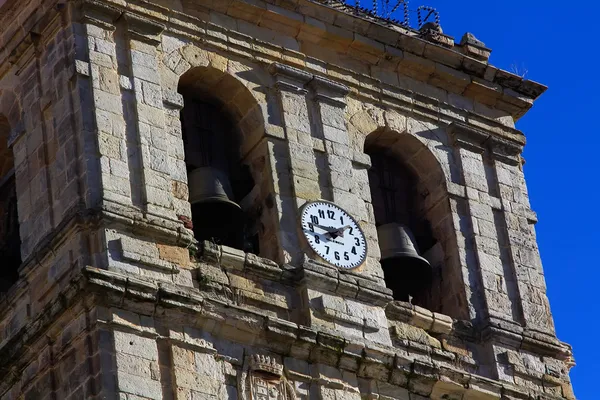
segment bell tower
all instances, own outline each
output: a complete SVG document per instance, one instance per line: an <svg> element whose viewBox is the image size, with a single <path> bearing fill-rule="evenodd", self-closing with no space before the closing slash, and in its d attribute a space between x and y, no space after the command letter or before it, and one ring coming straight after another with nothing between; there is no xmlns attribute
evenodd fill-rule
<svg viewBox="0 0 600 400"><path fill-rule="evenodd" d="M277 1L111 0L0 1L0 399L277 399L488 400L575 399L568 374L574 364L570 346L556 337L534 230L537 218L529 203L521 158L526 135L514 127L547 88L491 65L489 48L469 32L459 41L443 32L436 11L423 5L414 16L402 1L403 22L336 0Z"/></svg>

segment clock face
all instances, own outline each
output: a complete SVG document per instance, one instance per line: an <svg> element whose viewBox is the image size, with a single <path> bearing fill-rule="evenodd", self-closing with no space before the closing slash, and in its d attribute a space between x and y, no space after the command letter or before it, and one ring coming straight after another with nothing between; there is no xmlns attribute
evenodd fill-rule
<svg viewBox="0 0 600 400"><path fill-rule="evenodd" d="M324 260L336 266L349 269L358 267L365 261L367 250L364 234L354 219L344 210L332 203L321 201L306 203L302 208L300 220L302 231L312 249Z"/></svg>

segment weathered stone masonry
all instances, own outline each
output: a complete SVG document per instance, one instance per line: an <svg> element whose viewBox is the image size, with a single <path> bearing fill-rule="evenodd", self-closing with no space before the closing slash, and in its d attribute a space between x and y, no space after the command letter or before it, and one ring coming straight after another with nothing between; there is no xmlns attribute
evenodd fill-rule
<svg viewBox="0 0 600 400"><path fill-rule="evenodd" d="M21 249L0 261L0 399L254 399L258 398L313 399L574 399L568 372L573 363L570 347L556 338L535 236L536 215L530 208L520 157L526 137L513 126L546 88L488 64L490 50L469 34L459 42L435 30L415 31L355 13L336 1L314 0L27 0L9 0L0 4L0 209L17 210L0 214L0 249ZM226 115L238 148L233 149L250 186L235 199L243 210L245 235L258 243L253 252L194 239L190 193L197 189L187 181L194 149L184 140L181 111L191 96L208 99ZM410 212L426 223L428 240L422 254L433 266L432 283L411 302L394 299L380 263L374 183L368 172L380 155L394 159L414 177L415 206ZM359 223L367 236L368 260L356 270L342 271L314 258L302 238L297 223L299 206L316 199L330 200L347 210Z"/></svg>

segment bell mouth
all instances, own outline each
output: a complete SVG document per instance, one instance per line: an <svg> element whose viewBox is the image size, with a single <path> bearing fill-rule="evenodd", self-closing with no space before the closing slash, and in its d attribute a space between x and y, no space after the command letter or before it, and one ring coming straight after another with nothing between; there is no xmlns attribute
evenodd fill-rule
<svg viewBox="0 0 600 400"><path fill-rule="evenodd" d="M230 205L231 207L239 209L241 212L241 207L236 203L223 196L213 196L204 198L197 200L192 204L218 203L225 203Z"/></svg>
<svg viewBox="0 0 600 400"><path fill-rule="evenodd" d="M411 231L407 226L396 223L390 223L379 226L377 229L381 255L381 263L385 280L387 285L394 293L394 298L398 300L407 300L409 295L415 296L421 292L429 286L432 280L432 269L430 263L420 255L416 241Z"/></svg>
<svg viewBox="0 0 600 400"><path fill-rule="evenodd" d="M199 241L209 240L219 244L242 249L243 243L244 215L240 206L232 200L232 191L227 173L217 168L209 167L200 167L188 172L189 191L190 191L189 199L191 206L194 236Z"/></svg>
<svg viewBox="0 0 600 400"><path fill-rule="evenodd" d="M243 212L239 205L230 201L224 201L218 198L213 200L208 200L197 202L192 205L192 209L193 229L196 240L201 241L207 240L223 245L236 248L241 248L243 244L244 220Z"/></svg>
<svg viewBox="0 0 600 400"><path fill-rule="evenodd" d="M381 262L388 260L395 263L419 267L426 269L431 270L431 266L428 260L424 258L417 254L408 252L389 252L384 256L382 253Z"/></svg>
<svg viewBox="0 0 600 400"><path fill-rule="evenodd" d="M414 297L423 292L431 284L433 275L431 266L426 260L420 257L416 258L411 256L409 257L399 257L389 258L381 261L382 268L384 273L384 278L388 288L392 289L394 299L407 301L409 295Z"/></svg>

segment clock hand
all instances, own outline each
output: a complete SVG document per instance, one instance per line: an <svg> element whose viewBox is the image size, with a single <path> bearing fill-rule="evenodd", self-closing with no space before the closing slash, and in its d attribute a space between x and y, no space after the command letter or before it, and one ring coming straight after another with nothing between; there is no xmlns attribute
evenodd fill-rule
<svg viewBox="0 0 600 400"><path fill-rule="evenodd" d="M314 224L314 222L312 225L319 228L324 230L328 232L329 233L336 233L337 231L337 229L336 228L326 227L318 224Z"/></svg>
<svg viewBox="0 0 600 400"><path fill-rule="evenodd" d="M347 225L343 227L337 229L336 234L341 237L344 237L344 231L352 226L349 225Z"/></svg>

